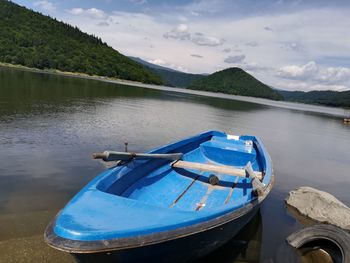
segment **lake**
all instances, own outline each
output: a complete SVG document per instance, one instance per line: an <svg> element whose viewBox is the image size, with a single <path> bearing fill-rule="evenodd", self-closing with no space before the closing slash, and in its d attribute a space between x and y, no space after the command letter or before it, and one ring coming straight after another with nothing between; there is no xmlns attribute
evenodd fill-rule
<svg viewBox="0 0 350 263"><path fill-rule="evenodd" d="M124 151L124 142L128 142L130 151L147 151L154 147L208 130L219 130L235 134L249 134L261 137L273 160L276 179L274 188L257 215L237 237L219 251L202 260L206 262L280 262L286 247L285 238L294 231L303 227L285 210L284 199L289 191L299 186L311 186L331 193L346 204L350 206L350 125L344 125L338 115L341 110L280 102L275 106L275 102L260 104L258 100L247 98L243 102L226 95L222 98L202 96L209 93L184 93L121 85L86 79L0 68L0 262L73 262L69 255L50 249L43 241L43 233L47 224L54 216L73 196L82 187L105 168L100 162L91 160L91 153L108 149Z"/></svg>

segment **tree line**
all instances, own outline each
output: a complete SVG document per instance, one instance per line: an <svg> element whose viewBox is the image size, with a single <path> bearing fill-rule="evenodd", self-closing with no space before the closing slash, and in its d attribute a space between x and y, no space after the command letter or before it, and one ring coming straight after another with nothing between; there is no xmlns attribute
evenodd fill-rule
<svg viewBox="0 0 350 263"><path fill-rule="evenodd" d="M13 64L18 64L33 68L44 69L56 69L64 71L85 73L91 75L96 75L112 77L148 83L162 84L161 78L143 66L133 61L107 45L98 37L84 33L77 28L52 18L30 10L8 1L0 1L0 61Z"/></svg>

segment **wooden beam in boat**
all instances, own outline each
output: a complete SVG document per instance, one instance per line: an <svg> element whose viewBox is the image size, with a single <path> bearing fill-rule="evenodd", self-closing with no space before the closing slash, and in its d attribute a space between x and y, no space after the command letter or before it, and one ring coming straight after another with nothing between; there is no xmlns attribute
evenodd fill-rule
<svg viewBox="0 0 350 263"><path fill-rule="evenodd" d="M204 164L200 163L184 161L178 160L179 161L175 161L172 165L172 167L179 168L192 169L202 171L218 173L223 174L232 175L242 177L247 177L247 174L245 169L233 168L235 167L224 165ZM254 171L255 176L260 180L264 177L261 172L258 172Z"/></svg>

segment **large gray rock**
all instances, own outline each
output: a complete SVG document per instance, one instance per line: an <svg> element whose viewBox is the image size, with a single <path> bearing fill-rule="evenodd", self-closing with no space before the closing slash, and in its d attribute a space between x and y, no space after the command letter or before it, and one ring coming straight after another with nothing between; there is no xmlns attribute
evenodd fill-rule
<svg viewBox="0 0 350 263"><path fill-rule="evenodd" d="M335 225L341 228L350 232L350 208L341 202L329 193L322 191L309 187L300 187L293 191L291 191L285 200L288 205L294 208L302 215L315 221L322 223L326 223Z"/></svg>

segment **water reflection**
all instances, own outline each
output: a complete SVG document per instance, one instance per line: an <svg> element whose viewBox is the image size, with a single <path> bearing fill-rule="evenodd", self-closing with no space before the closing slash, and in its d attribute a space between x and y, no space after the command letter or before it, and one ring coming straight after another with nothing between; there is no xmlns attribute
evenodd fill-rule
<svg viewBox="0 0 350 263"><path fill-rule="evenodd" d="M262 236L263 228L262 219L260 210L249 223L232 239L225 245L208 256L200 260L200 262L207 263L211 262L234 263L255 263L260 262L260 258L262 243Z"/></svg>
<svg viewBox="0 0 350 263"><path fill-rule="evenodd" d="M207 130L215 129L237 134L253 134L261 137L273 160L276 177L275 187L261 208L262 228L260 262L276 262L276 249L285 243L285 238L299 227L299 223L286 212L283 201L288 191L302 185L314 187L331 193L346 204L350 204L348 172L350 168L349 148L350 142L350 126L345 126L336 117L272 107L267 105L187 94L123 86L95 81L5 69L0 67L0 260L10 253L9 247L18 242L17 250L27 254L27 262L40 262L35 252L44 251L52 263L57 256L42 243L32 240L40 240L45 226L56 212L84 185L105 168L90 159L90 153L107 149L123 151L125 141L129 141L129 150L141 152ZM229 254L235 260L234 255L228 251L221 254L223 262ZM245 232L247 237L255 231Z"/></svg>

